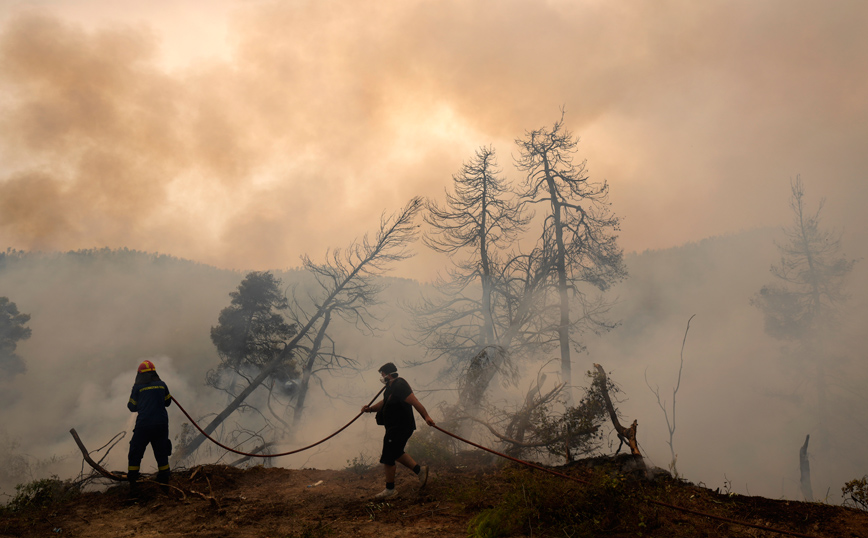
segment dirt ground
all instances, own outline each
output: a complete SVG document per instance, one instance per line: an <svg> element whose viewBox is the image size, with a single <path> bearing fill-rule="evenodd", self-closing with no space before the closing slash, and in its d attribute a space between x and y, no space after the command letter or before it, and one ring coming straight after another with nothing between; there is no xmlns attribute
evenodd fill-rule
<svg viewBox="0 0 868 538"><path fill-rule="evenodd" d="M164 536L227 537L294 537L345 536L382 538L416 536L423 537L464 536L470 514L454 503L442 500L448 484L440 482L433 472L429 484L421 490L415 475L400 471L397 483L398 495L385 501L375 501L372 496L383 489L382 473L371 471L361 474L345 471L306 469L302 470L256 467L244 470L223 466L204 466L188 472L173 474L172 484L178 488L165 495L154 483L143 483L140 499L136 502L129 500L127 484L116 485L101 493L88 493L53 512L27 522L25 515L16 527L4 529L0 524L0 536L50 536L107 538Z"/></svg>
<svg viewBox="0 0 868 538"><path fill-rule="evenodd" d="M468 537L468 524L480 511L496 506L501 495L514 486L505 476L504 468L464 465L432 470L428 485L420 490L415 475L399 468L397 483L399 495L380 502L372 497L383 488L382 473L378 467L364 472L307 469L299 470L259 467L241 469L225 466L204 466L174 474L170 494L162 493L155 483L143 483L143 494L136 503L129 499L127 484L116 484L100 492L89 492L39 512L16 515L0 523L0 537L41 536L112 538L119 537L273 537L278 538L363 537ZM868 513L843 507L741 496L733 498L686 483L674 482L678 487L667 486L667 501L695 511L710 513L823 538L868 538ZM606 536L704 536L767 537L785 535L727 523L661 507L654 529L624 529ZM570 534L538 534L531 530L515 536L562 536ZM468 495L468 491L484 492L478 496Z"/></svg>

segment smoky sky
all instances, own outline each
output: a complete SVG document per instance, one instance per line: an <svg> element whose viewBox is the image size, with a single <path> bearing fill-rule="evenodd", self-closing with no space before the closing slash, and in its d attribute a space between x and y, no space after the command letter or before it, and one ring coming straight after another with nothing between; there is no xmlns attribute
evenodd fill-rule
<svg viewBox="0 0 868 538"><path fill-rule="evenodd" d="M9 3L0 9L0 246L30 250L63 250L109 246L162 252L226 268L259 269L292 267L304 252L316 257L376 227L381 212L396 210L414 195L438 197L478 146L493 144L508 178L521 179L512 166L515 140L529 130L553 124L564 108L566 126L580 138L578 159L587 159L590 177L610 183L612 210L624 219L619 243L628 251L662 248L756 227L787 224L789 181L800 173L811 196L828 198L826 221L847 233L854 256L864 253L868 124L868 37L863 30L868 8L864 2L752 1L668 1L641 3L494 0L489 1L285 2L221 2L216 12L185 2L175 12L162 3L99 15L109 4L91 0L75 11L63 2ZM398 270L415 277L431 276L430 260L424 255ZM191 53L183 43L185 32L203 38Z"/></svg>

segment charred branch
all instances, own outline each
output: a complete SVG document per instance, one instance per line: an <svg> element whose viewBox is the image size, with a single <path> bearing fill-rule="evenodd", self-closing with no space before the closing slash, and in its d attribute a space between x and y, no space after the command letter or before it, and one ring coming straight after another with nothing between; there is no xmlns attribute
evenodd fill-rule
<svg viewBox="0 0 868 538"><path fill-rule="evenodd" d="M127 477L124 475L117 475L106 470L95 461L91 457L89 453L80 438L75 429L73 427L70 432L83 456L84 460L97 472L104 477L117 481L127 481Z"/></svg>
<svg viewBox="0 0 868 538"><path fill-rule="evenodd" d="M603 387L602 392L608 412L619 439L620 443L616 453L618 453L625 442L629 446L633 455L641 457L641 453L638 447L638 443L636 439L636 434L638 425L638 421L635 419L629 428L623 426L618 419L617 413L613 405L607 389L608 383L608 379L604 370L600 364L594 363L598 378Z"/></svg>
<svg viewBox="0 0 868 538"><path fill-rule="evenodd" d="M804 497L807 502L813 502L813 497L810 472L810 465L807 451L810 435L807 435L804 443L800 449L799 453L800 467L800 486Z"/></svg>

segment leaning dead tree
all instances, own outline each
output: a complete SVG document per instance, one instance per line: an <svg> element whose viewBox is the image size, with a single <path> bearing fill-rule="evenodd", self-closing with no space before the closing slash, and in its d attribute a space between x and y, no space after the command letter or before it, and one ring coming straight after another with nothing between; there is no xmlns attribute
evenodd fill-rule
<svg viewBox="0 0 868 538"><path fill-rule="evenodd" d="M331 251L322 265L312 262L307 256L303 257L304 267L313 274L319 287L319 295L312 297L313 305L307 310L299 309L293 321L298 330L275 357L263 365L258 375L250 380L247 386L204 429L205 434L211 434L233 413L243 405L246 399L276 371L292 358L300 355L309 359L301 365L303 376L299 392L304 394L319 352L322 338L318 338L332 317L338 315L345 319L367 326L365 316L381 286L377 281L390 264L410 257L409 245L415 240L417 229L414 220L422 206L421 198L414 198L404 208L392 215L382 217L379 230L374 237L365 236L344 250ZM191 454L205 441L205 435L199 434L184 446L179 446L172 458L173 467ZM303 406L303 398L299 395L296 405Z"/></svg>
<svg viewBox="0 0 868 538"><path fill-rule="evenodd" d="M618 453L625 442L629 446L633 455L641 457L641 453L638 447L638 443L636 439L636 434L639 421L635 420L629 428L623 426L620 422L607 390L603 390L602 394L604 398L608 412L618 436L620 443L616 453ZM605 372L603 368L600 364L594 363L598 378L604 388L608 386L608 380Z"/></svg>

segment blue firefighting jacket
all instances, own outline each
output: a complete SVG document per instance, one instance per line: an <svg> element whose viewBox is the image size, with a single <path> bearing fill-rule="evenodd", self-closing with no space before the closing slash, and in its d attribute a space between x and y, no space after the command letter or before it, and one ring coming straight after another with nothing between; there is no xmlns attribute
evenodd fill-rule
<svg viewBox="0 0 868 538"><path fill-rule="evenodd" d="M137 376L128 404L128 409L132 412L138 412L135 426L143 426L163 424L168 424L168 414L166 409L171 403L171 396L167 385L154 373L150 373L154 375L146 376L142 374Z"/></svg>

